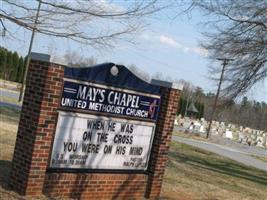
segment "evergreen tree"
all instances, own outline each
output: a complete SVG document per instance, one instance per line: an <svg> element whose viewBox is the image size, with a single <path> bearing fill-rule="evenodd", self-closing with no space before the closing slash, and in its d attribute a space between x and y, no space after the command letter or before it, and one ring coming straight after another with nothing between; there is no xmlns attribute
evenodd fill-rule
<svg viewBox="0 0 267 200"><path fill-rule="evenodd" d="M200 118L200 113L201 115L200 110L200 103L199 102L195 102L195 107L197 108L198 112L196 115L197 118Z"/></svg>
<svg viewBox="0 0 267 200"><path fill-rule="evenodd" d="M202 103L200 107L200 117L201 119L204 115L204 104Z"/></svg>
<svg viewBox="0 0 267 200"><path fill-rule="evenodd" d="M4 48L0 47L0 78L3 79L4 79L6 66L7 58L7 50Z"/></svg>
<svg viewBox="0 0 267 200"><path fill-rule="evenodd" d="M10 51L8 51L7 54L7 58L5 72L5 77L3 77L7 80L10 80L11 76L11 74L13 66L13 53Z"/></svg>
<svg viewBox="0 0 267 200"><path fill-rule="evenodd" d="M186 107L186 100L184 98L180 98L179 105L179 109L178 114L182 114L180 115L184 116Z"/></svg>
<svg viewBox="0 0 267 200"><path fill-rule="evenodd" d="M19 58L18 70L16 78L16 82L17 82L21 83L23 78L24 66L24 60L22 56Z"/></svg>
<svg viewBox="0 0 267 200"><path fill-rule="evenodd" d="M27 56L24 57L24 61L23 70L21 76L21 84L23 81L24 75L25 73L27 60Z"/></svg>
<svg viewBox="0 0 267 200"><path fill-rule="evenodd" d="M180 115L178 114L183 114L181 112L183 104L183 102L182 98L180 98L179 103L179 109L177 114Z"/></svg>
<svg viewBox="0 0 267 200"><path fill-rule="evenodd" d="M19 61L19 57L17 53L18 52L14 52L12 56L12 66L10 78L11 81L16 81L18 70Z"/></svg>

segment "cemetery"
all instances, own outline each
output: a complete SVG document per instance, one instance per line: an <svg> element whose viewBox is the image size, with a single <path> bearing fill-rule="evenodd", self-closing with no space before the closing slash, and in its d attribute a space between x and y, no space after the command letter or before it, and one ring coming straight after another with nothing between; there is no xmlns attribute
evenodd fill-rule
<svg viewBox="0 0 267 200"><path fill-rule="evenodd" d="M249 145L256 146L262 148L267 148L267 132L266 132L262 130L256 130L248 127L238 126L234 124L216 121L212 121L211 129L210 131L211 135L213 135L228 139L245 145ZM202 134L200 135L205 136L207 131L208 125L209 122L204 119L205 118L198 119L187 117L183 117L180 115L178 115L175 120L175 125L181 129L179 130L189 133Z"/></svg>

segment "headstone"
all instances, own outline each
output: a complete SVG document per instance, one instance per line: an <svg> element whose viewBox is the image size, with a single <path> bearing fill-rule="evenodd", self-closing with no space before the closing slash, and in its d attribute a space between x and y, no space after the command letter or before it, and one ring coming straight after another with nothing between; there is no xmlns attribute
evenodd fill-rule
<svg viewBox="0 0 267 200"><path fill-rule="evenodd" d="M227 138L232 139L233 137L232 131L231 131L228 129L227 128L225 134L225 138Z"/></svg>
<svg viewBox="0 0 267 200"><path fill-rule="evenodd" d="M211 130L211 135L218 135L218 129L216 127L212 127Z"/></svg>
<svg viewBox="0 0 267 200"><path fill-rule="evenodd" d="M204 125L201 125L199 129L200 134L201 133L205 133L206 131Z"/></svg>
<svg viewBox="0 0 267 200"><path fill-rule="evenodd" d="M257 137L256 143L257 142L256 146L259 147L264 147L263 143L264 145L264 142L263 137Z"/></svg>
<svg viewBox="0 0 267 200"><path fill-rule="evenodd" d="M191 122L189 121L184 121L183 126L183 128L188 129L189 129L189 128L191 124Z"/></svg>
<svg viewBox="0 0 267 200"><path fill-rule="evenodd" d="M224 128L220 127L218 129L218 133L221 137L223 135L225 131Z"/></svg>
<svg viewBox="0 0 267 200"><path fill-rule="evenodd" d="M199 121L198 120L194 122L194 132L199 132L200 130L201 125Z"/></svg>
<svg viewBox="0 0 267 200"><path fill-rule="evenodd" d="M241 143L243 142L244 138L244 134L241 132L237 132L238 134L238 142Z"/></svg>

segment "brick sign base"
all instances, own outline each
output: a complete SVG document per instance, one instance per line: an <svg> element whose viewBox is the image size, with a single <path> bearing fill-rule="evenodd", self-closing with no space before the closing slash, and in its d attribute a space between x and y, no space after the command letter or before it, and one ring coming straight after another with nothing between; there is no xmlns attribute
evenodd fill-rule
<svg viewBox="0 0 267 200"><path fill-rule="evenodd" d="M155 199L159 198L167 157L175 116L178 109L178 104L180 91L176 89L166 88L161 87L161 102L160 113L157 121L149 166L146 173L129 172L99 173L73 173L51 172L47 171L49 164L51 149L56 127L60 97L63 85L64 66L47 62L32 60L29 68L25 93L15 147L9 184L13 190L20 194L36 198L42 195L55 198L95 199L143 199L141 198Z"/></svg>

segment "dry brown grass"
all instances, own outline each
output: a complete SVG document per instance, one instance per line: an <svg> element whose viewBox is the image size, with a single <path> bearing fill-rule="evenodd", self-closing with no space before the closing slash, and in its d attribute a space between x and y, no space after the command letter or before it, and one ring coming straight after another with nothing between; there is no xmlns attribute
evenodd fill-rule
<svg viewBox="0 0 267 200"><path fill-rule="evenodd" d="M171 199L192 199L196 200L200 199L226 200L266 200L267 187L267 173L263 171L242 165L229 159L224 158L218 155L183 144L173 142L170 149L169 159L165 173L162 196ZM179 198L181 193L183 198Z"/></svg>
<svg viewBox="0 0 267 200"><path fill-rule="evenodd" d="M21 86L21 84L19 83L14 82L1 79L0 80L0 88L9 89L13 91L19 91L19 90Z"/></svg>
<svg viewBox="0 0 267 200"><path fill-rule="evenodd" d="M252 155L252 157L256 158L262 161L267 163L267 157L258 156Z"/></svg>

